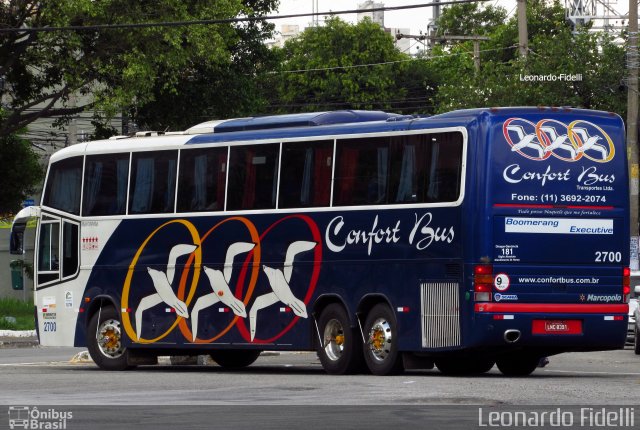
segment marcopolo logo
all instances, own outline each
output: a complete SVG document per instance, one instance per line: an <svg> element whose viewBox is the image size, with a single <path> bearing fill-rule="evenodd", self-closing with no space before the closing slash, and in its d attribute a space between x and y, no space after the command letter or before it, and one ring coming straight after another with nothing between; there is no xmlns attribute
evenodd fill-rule
<svg viewBox="0 0 640 430"><path fill-rule="evenodd" d="M72 411L61 411L53 408L49 408L41 410L37 407L21 406L10 406L8 410L9 426L10 429L37 429L62 430L67 429L67 424L73 417Z"/></svg>
<svg viewBox="0 0 640 430"><path fill-rule="evenodd" d="M586 297L583 293L580 297L581 301L592 302L608 303L617 302L622 302L622 295L618 294L601 295L595 294L587 294Z"/></svg>

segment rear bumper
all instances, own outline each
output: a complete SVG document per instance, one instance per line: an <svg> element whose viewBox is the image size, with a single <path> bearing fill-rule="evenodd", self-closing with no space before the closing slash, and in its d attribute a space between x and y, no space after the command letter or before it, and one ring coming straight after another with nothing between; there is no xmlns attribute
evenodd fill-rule
<svg viewBox="0 0 640 430"><path fill-rule="evenodd" d="M471 346L483 346L522 347L542 349L558 352L617 349L624 347L628 328L628 304L540 304L518 303L476 303L475 308L475 323L471 329L470 340ZM541 322L565 322L572 330L540 333ZM505 338L505 332L517 330L520 335L516 342L508 342ZM578 325L580 330L573 330Z"/></svg>

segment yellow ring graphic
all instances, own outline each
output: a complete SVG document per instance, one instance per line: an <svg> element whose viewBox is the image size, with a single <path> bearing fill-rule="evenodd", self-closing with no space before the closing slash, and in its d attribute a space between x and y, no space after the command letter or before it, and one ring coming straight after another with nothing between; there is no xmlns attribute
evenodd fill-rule
<svg viewBox="0 0 640 430"><path fill-rule="evenodd" d="M183 225L187 228L191 235L193 240L193 244L198 247L192 252L195 257L194 273L189 294L185 304L188 305L195 293L199 278L201 266L202 253L200 236L194 225L186 220L178 219L166 222L154 230L145 240L136 253L128 269L127 276L124 283L121 301L121 308L128 309L129 292L130 292L132 278L140 255L154 235L166 226L171 224L178 223ZM130 317L127 311L122 314L122 321L125 331L131 340L136 342L137 336L131 324ZM183 318L177 315L177 317L174 323L164 333L153 339L146 339L140 338L136 343L153 343L166 337L178 324ZM186 283L186 276L181 276L180 284ZM193 260L190 258L187 265Z"/></svg>
<svg viewBox="0 0 640 430"><path fill-rule="evenodd" d="M580 140L573 130L575 125L581 123L587 124L597 129L606 140L608 144L609 148L609 152L608 156L604 159L597 159L592 157L585 152L582 153L585 157L592 161L600 163L605 163L610 161L614 158L615 152L615 145L610 137L602 128L597 125L587 121L581 120L576 120L567 125L568 134L569 138L574 146L582 148L584 142L576 142L576 136Z"/></svg>

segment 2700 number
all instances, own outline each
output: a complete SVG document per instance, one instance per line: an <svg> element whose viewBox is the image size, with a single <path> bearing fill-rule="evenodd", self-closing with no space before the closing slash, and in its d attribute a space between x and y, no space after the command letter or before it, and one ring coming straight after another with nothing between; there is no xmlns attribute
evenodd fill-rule
<svg viewBox="0 0 640 430"><path fill-rule="evenodd" d="M56 322L48 322L46 321L45 320L43 330L44 328L44 332L55 332L56 330Z"/></svg>
<svg viewBox="0 0 640 430"><path fill-rule="evenodd" d="M595 262L610 263L617 263L622 261L622 256L621 252L603 251L595 251Z"/></svg>

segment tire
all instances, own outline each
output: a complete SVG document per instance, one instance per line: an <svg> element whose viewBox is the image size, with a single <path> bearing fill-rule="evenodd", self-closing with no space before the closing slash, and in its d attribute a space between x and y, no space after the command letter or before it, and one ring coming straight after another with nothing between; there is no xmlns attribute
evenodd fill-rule
<svg viewBox="0 0 640 430"><path fill-rule="evenodd" d="M634 351L636 355L640 355L640 330L639 332L638 327L636 324L634 331Z"/></svg>
<svg viewBox="0 0 640 430"><path fill-rule="evenodd" d="M475 357L469 358L451 357L447 357L436 360L435 363L440 372L446 375L456 376L463 375L478 375L486 373L494 367L495 361L488 358Z"/></svg>
<svg viewBox="0 0 640 430"><path fill-rule="evenodd" d="M523 354L512 354L501 357L496 361L496 365L503 375L508 376L527 376L534 372L540 362L540 356L530 355L522 353Z"/></svg>
<svg viewBox="0 0 640 430"><path fill-rule="evenodd" d="M217 350L210 353L210 357L220 366L224 368L237 369L246 367L254 363L260 355L262 351L260 350Z"/></svg>
<svg viewBox="0 0 640 430"><path fill-rule="evenodd" d="M352 328L346 311L342 305L334 303L329 305L321 312L318 324L319 333L322 343L317 345L317 354L324 369L327 373L335 375L351 374L361 372L364 367L364 359L362 351L362 340L359 331Z"/></svg>
<svg viewBox="0 0 640 430"><path fill-rule="evenodd" d="M116 309L111 306L107 306L95 313L90 320L86 337L86 342L89 353L94 362L103 370L125 370L136 367L128 364L127 365L129 352L123 345L123 340L124 334L122 328L120 316Z"/></svg>
<svg viewBox="0 0 640 430"><path fill-rule="evenodd" d="M376 304L368 314L365 324L364 329L366 341L364 355L365 361L370 371L376 375L389 375L402 373L404 369L403 366L402 358L398 351L398 344L397 323L395 315L388 305L384 304Z"/></svg>

